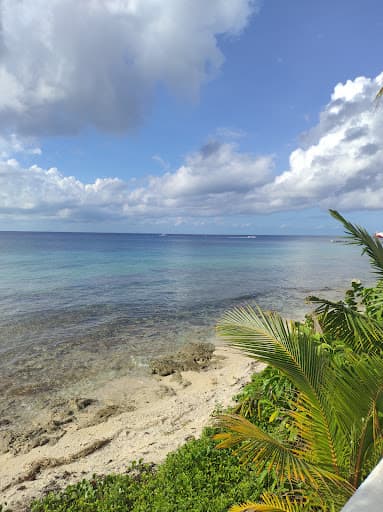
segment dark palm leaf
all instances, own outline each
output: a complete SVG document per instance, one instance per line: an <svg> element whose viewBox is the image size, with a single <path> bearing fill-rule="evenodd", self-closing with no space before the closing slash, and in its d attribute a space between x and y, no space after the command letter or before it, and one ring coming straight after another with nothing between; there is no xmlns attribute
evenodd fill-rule
<svg viewBox="0 0 383 512"><path fill-rule="evenodd" d="M332 216L343 224L346 230L347 235L345 243L352 245L358 245L362 247L362 254L366 254L369 256L371 264L374 269L374 272L383 278L383 248L379 240L374 238L363 228L357 225L354 225L348 221L339 213L335 210L328 210Z"/></svg>
<svg viewBox="0 0 383 512"><path fill-rule="evenodd" d="M383 326L371 317L350 307L343 302L335 302L313 296L311 296L306 299L317 306L315 310L321 328L325 337L329 337L333 340L338 340L343 342L353 349L357 353L375 353L380 351L383 347Z"/></svg>

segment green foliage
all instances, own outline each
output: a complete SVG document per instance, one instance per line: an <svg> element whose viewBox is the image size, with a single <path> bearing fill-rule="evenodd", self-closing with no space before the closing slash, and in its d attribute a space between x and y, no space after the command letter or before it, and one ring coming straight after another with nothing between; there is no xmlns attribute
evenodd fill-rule
<svg viewBox="0 0 383 512"><path fill-rule="evenodd" d="M339 212L330 209L329 212L334 218L343 224L346 234L345 243L351 245L357 245L362 247L362 254L367 254L370 260L370 263L373 270L380 278L383 278L383 248L378 238L373 238L364 228L353 224L345 219Z"/></svg>
<svg viewBox="0 0 383 512"><path fill-rule="evenodd" d="M292 384L282 373L269 365L261 372L253 375L250 383L247 384L236 398L237 404L233 409L232 413L241 415L250 421L255 423L265 431L279 433L280 437L288 439L295 438L296 433L292 428L289 412L293 406L297 394L297 390Z"/></svg>
<svg viewBox="0 0 383 512"><path fill-rule="evenodd" d="M139 488L153 475L153 470L151 466L140 463L133 463L126 475L110 475L102 477L95 477L91 480L83 480L77 484L68 486L63 492L57 493L51 493L41 500L34 502L31 508L31 512L107 512L111 511L116 512L123 512L132 510L132 507Z"/></svg>
<svg viewBox="0 0 383 512"><path fill-rule="evenodd" d="M241 349L251 356L271 365L287 377L299 393L289 401L288 420L292 425L295 435L286 440L277 429L271 434L258 423L252 423L239 415L222 415L220 424L228 430L215 436L221 441L219 446L226 448L234 447L244 461L253 462L258 474L265 469L273 468L282 483L289 481L293 488L300 482L308 484L331 501L341 504L363 478L368 463L372 458L376 461L382 446L382 425L380 421L380 405L383 389L383 361L380 355L344 354L344 365L335 364L331 351L322 350L315 333L310 331L308 327L284 320L279 315L245 307L228 312L218 326L219 333L232 345Z"/></svg>
<svg viewBox="0 0 383 512"><path fill-rule="evenodd" d="M150 466L141 464L137 465L127 475L114 475L81 482L68 488L62 493L51 494L42 500L34 503L31 512L145 512L149 510L165 512L224 512L233 503L250 499L258 499L264 487L264 482L256 479L252 468L238 465L238 459L226 451L216 450L209 431L198 440L191 441L167 457L166 461L155 470Z"/></svg>
<svg viewBox="0 0 383 512"><path fill-rule="evenodd" d="M308 500L305 504L295 498L262 495L262 504L250 503L233 507L232 512L247 510L294 510L326 511L339 506L350 492L364 479L381 457L383 441L383 248L380 241L370 236L364 228L351 224L333 209L330 214L344 225L347 235L345 243L362 246L362 254L368 254L373 269L380 279L376 286L367 289L358 281L353 281L343 300L336 302L316 297L309 297L309 301L317 305L314 314L308 316L304 325L286 321L277 315L250 308L238 308L226 314L218 326L218 331L231 344L245 351L248 355L271 365L289 379L295 390L294 400L289 400L282 394L285 404L280 425L294 425L287 440L282 434L283 428L270 432L264 420L280 415L280 408L274 404L265 403L261 414L256 411L263 399L253 394L252 398L244 397L245 407L237 407L236 414L221 415L220 424L227 430L215 436L221 441L219 447L234 447L243 460L254 462L258 472L265 468L272 469L282 482L290 481L293 488L302 483L309 483L316 491L318 496L327 496L327 501L321 504L310 502L310 492L305 496Z"/></svg>

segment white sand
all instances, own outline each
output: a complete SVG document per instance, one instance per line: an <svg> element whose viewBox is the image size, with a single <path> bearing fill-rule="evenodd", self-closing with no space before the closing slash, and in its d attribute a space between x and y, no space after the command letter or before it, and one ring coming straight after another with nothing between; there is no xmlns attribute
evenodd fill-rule
<svg viewBox="0 0 383 512"><path fill-rule="evenodd" d="M86 428L86 412L83 421L68 425L64 436L54 446L48 445L35 448L26 454L14 455L7 453L0 456L0 503L6 501L13 512L27 511L28 504L34 498L39 497L50 489L62 488L69 484L96 474L116 473L124 471L131 461L140 459L157 463L163 460L168 453L181 445L191 436L198 437L204 427L212 423L211 415L217 408L229 406L233 397L262 365L227 347L217 346L211 369L200 372L182 372L182 381L178 381L171 376L159 378L146 377L139 380L128 377L117 379L98 389L93 398L101 399L105 403L125 405L133 402L137 409L116 415L101 423Z"/></svg>

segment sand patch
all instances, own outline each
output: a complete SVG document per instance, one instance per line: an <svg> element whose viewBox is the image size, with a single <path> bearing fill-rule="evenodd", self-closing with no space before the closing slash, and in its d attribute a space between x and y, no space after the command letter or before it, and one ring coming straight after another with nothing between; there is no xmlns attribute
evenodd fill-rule
<svg viewBox="0 0 383 512"><path fill-rule="evenodd" d="M240 353L224 346L218 346L208 368L202 371L179 371L166 377L148 376L139 378L125 377L116 379L97 389L92 397L74 398L71 403L56 408L48 422L53 428L52 440L33 447L16 449L0 454L0 495L2 501L6 501L11 509L16 512L26 511L31 500L50 490L56 490L84 478L91 478L94 474L121 473L134 460L143 459L144 461L157 463L163 460L170 451L174 450L193 436L198 437L204 427L211 423L211 415L217 408L229 406L234 396L250 378L253 372L263 367ZM52 423L56 417L56 425Z"/></svg>

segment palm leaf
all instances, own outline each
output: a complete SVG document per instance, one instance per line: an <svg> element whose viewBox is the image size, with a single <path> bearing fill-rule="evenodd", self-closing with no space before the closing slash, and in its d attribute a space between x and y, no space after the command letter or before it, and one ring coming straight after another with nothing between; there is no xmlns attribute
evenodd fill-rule
<svg viewBox="0 0 383 512"><path fill-rule="evenodd" d="M302 512L302 507L300 503L294 503L288 498L282 500L277 497L264 494L262 496L264 503L259 503L249 502L238 505L232 506L229 510L229 512Z"/></svg>
<svg viewBox="0 0 383 512"><path fill-rule="evenodd" d="M348 221L339 213L335 210L328 210L332 216L344 225L347 235L345 243L352 245L360 245L363 249L361 254L366 254L370 257L370 262L376 274L383 278L383 248L379 240L374 238L363 228L357 225L354 225Z"/></svg>
<svg viewBox="0 0 383 512"><path fill-rule="evenodd" d="M217 332L233 346L241 349L251 357L277 368L288 377L291 382L311 399L314 404L318 402L318 394L324 374L328 366L327 357L318 355L316 348L307 333L294 322L284 320L279 314L271 312L265 313L259 308L254 309L250 306L236 308L226 313L217 326Z"/></svg>
<svg viewBox="0 0 383 512"><path fill-rule="evenodd" d="M230 508L228 512L302 512L306 511L319 512L335 512L335 503L329 503L323 500L320 495L313 499L302 498L298 498L299 492L292 491L293 496L286 495L281 498L268 492L265 492L261 495L262 503L248 502L239 505L235 505ZM338 504L340 505L344 503L343 502Z"/></svg>
<svg viewBox="0 0 383 512"><path fill-rule="evenodd" d="M381 401L383 394L383 360L380 355L358 357L350 354L347 359L347 367L339 371L336 380L333 384L333 393L337 403L337 420L339 425L343 430L345 440L350 439L349 453L346 452L346 458L350 463L350 480L355 488L360 484L363 468L368 461L368 456L376 452L376 447L381 447L383 440L383 431L379 416L379 410L381 413ZM355 448L351 446L353 441Z"/></svg>
<svg viewBox="0 0 383 512"><path fill-rule="evenodd" d="M314 312L318 317L319 324L324 334L333 340L338 340L343 342L349 346L357 353L368 353L380 351L383 347L383 327L375 320L369 316L350 307L343 302L335 302L313 296L311 296L306 299L317 306Z"/></svg>
<svg viewBox="0 0 383 512"><path fill-rule="evenodd" d="M322 391L325 387L324 383L331 371L329 367L327 354L319 353L308 332L299 325L285 320L275 313L265 313L258 308L257 311L248 306L241 308L237 308L225 314L223 318L217 327L218 331L230 344L243 350L249 355L278 369L287 376L305 398L310 413L311 423L310 427L315 435L320 441L316 446L318 461L330 463L335 473L337 472L337 456L333 441L334 412L328 405Z"/></svg>
<svg viewBox="0 0 383 512"><path fill-rule="evenodd" d="M321 467L316 460L313 464L308 459L312 453L309 446L298 448L285 442L281 442L241 416L237 415L221 415L218 419L218 425L229 430L215 435L215 439L220 441L216 448L228 448L237 447L236 454L242 455L241 460L246 463L253 462L257 473L261 473L265 469L269 470L274 469L279 476L281 483L287 479L290 483L307 482L315 489L324 488L331 492L330 484L337 487L347 494L351 494L353 489L347 481L330 471L325 467Z"/></svg>

